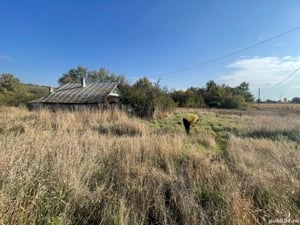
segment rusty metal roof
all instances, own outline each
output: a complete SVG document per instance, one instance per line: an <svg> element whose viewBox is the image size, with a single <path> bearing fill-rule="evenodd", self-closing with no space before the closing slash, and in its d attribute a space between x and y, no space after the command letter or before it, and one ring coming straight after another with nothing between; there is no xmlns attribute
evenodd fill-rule
<svg viewBox="0 0 300 225"><path fill-rule="evenodd" d="M111 82L105 83L92 83L88 84L84 87L79 83L69 83L64 85L40 100L41 103L79 103L77 104L86 103L96 103L103 102L106 97L110 95L117 96L119 94L112 93L119 83L117 82Z"/></svg>

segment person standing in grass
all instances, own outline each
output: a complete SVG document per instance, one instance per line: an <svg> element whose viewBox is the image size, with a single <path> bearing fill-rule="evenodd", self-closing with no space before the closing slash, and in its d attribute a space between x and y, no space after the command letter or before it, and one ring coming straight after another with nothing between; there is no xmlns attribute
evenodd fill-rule
<svg viewBox="0 0 300 225"><path fill-rule="evenodd" d="M183 118L183 122L185 130L188 135L190 134L190 126L195 123L199 120L199 117L195 114L188 114L187 116Z"/></svg>

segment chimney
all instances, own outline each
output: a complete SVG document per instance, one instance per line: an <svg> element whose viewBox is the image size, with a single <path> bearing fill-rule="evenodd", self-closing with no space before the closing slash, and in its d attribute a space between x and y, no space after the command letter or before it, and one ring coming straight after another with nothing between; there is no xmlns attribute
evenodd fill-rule
<svg viewBox="0 0 300 225"><path fill-rule="evenodd" d="M53 93L54 92L54 88L49 86L49 94Z"/></svg>
<svg viewBox="0 0 300 225"><path fill-rule="evenodd" d="M82 88L86 87L86 82L85 77L81 77L81 87L84 87Z"/></svg>

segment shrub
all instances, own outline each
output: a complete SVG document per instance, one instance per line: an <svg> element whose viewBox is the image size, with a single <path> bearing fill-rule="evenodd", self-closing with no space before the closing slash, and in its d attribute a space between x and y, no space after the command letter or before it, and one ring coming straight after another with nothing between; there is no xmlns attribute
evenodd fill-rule
<svg viewBox="0 0 300 225"><path fill-rule="evenodd" d="M121 86L121 99L122 103L128 106L133 109L134 114L140 117L145 118L152 118L155 111L167 111L172 110L175 106L175 104L171 98L167 93L167 90L161 88L159 83L153 84L146 78L142 78L136 82L133 86L125 85Z"/></svg>

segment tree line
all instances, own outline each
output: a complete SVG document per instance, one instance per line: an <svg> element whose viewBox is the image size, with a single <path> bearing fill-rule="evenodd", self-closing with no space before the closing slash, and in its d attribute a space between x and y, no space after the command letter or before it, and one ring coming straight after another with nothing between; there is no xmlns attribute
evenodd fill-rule
<svg viewBox="0 0 300 225"><path fill-rule="evenodd" d="M139 79L133 84L129 84L124 75L118 75L104 68L95 71L91 71L84 67L80 66L76 68L72 68L58 79L58 84L61 86L67 83L79 83L82 76L89 82L99 82L116 81L120 83L121 103L128 106L136 115L143 117L151 117L156 110L165 111L170 110L176 107L191 107L195 108L202 107L229 108L227 109L242 108L255 101L249 90L249 84L245 82L236 87L231 87L223 84L221 85L217 84L213 81L208 81L205 87L191 87L186 90L170 90L166 87L162 87L159 81L155 82L151 82L148 78L144 77ZM4 73L0 75L0 105L16 105L23 104L31 100L47 95L48 91L48 87L21 83L19 79L10 74Z"/></svg>
<svg viewBox="0 0 300 225"><path fill-rule="evenodd" d="M48 91L48 87L44 86L37 85L31 84L25 84L23 83L17 78L12 74L8 73L2 73L0 76L0 105L13 106L18 106L26 103L31 100L47 95Z"/></svg>

